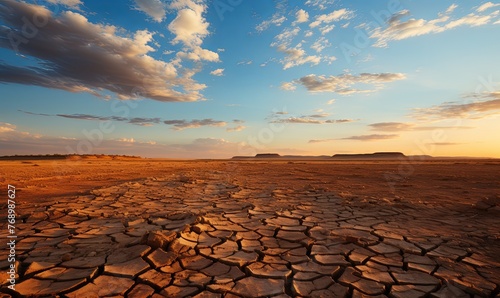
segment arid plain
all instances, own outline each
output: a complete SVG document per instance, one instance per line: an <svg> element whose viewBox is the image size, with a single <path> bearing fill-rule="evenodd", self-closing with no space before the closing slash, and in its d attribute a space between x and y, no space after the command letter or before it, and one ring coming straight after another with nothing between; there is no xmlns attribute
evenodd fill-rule
<svg viewBox="0 0 500 298"><path fill-rule="evenodd" d="M496 297L500 291L500 160L361 161L299 160L196 160L116 159L95 157L77 160L26 160L0 161L0 179L4 189L1 220L3 233L7 234L7 184L16 188L16 242L17 278L14 292L8 289L8 249L1 250L1 297L337 297Z"/></svg>

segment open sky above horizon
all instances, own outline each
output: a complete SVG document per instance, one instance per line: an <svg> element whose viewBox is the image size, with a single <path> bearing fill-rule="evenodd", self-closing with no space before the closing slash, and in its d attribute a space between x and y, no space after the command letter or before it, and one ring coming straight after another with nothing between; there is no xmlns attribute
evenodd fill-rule
<svg viewBox="0 0 500 298"><path fill-rule="evenodd" d="M500 127L500 1L434 1L426 0L348 1L332 0L280 1L258 0L133 0L121 1L65 0L26 1L4 0L0 4L0 155L29 154L119 154L179 158L222 158L268 152L303 155L325 155L382 151L399 151L409 155L500 157L500 142L497 131Z"/></svg>

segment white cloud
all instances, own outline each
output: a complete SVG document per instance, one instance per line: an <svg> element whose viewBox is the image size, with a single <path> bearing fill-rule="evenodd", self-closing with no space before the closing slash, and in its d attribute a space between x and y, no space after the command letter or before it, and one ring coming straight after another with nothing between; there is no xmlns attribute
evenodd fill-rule
<svg viewBox="0 0 500 298"><path fill-rule="evenodd" d="M0 134L2 133L14 131L16 128L16 126L12 124L3 122L0 122Z"/></svg>
<svg viewBox="0 0 500 298"><path fill-rule="evenodd" d="M238 62L237 61L237 65L249 65L253 64L253 61L251 60L242 60Z"/></svg>
<svg viewBox="0 0 500 298"><path fill-rule="evenodd" d="M27 4L23 2L11 1L8 7L0 6L0 19L4 30L18 32L23 29L22 15L42 15L47 22L46 26L38 28L39 32L19 49L19 54L33 58L35 65L28 67L0 63L0 81L4 82L39 86L73 92L87 92L96 96L105 97L101 92L110 91L121 99L144 97L162 101L195 101L204 99L199 91L206 87L191 78L197 72L184 69L180 72L180 65L155 59L149 54L155 51L153 33L146 30L130 32L116 26L91 23L84 15L70 11L65 11L55 15L43 6ZM12 45L5 39L0 39L0 46L12 50Z"/></svg>
<svg viewBox="0 0 500 298"><path fill-rule="evenodd" d="M386 47L390 41L397 40L403 40L408 38L430 34L440 33L461 26L466 26L473 27L485 25L491 22L494 23L495 19L499 16L499 11L492 12L488 15L478 15L471 13L465 16L452 20L449 14L455 9L452 4L444 13L440 13L438 18L430 20L412 18L406 21L401 21L411 13L407 10L401 11L393 15L388 21L388 26L385 28L379 27L372 30L370 38L376 39L374 46L377 47Z"/></svg>
<svg viewBox="0 0 500 298"><path fill-rule="evenodd" d="M134 138L119 138L121 139L117 139L117 141L127 143L135 143L135 142Z"/></svg>
<svg viewBox="0 0 500 298"><path fill-rule="evenodd" d="M313 49L317 52L319 53L323 51L326 48L331 46L331 45L328 40L324 37L321 37L312 44L314 45L311 45L311 49Z"/></svg>
<svg viewBox="0 0 500 298"><path fill-rule="evenodd" d="M231 128L227 128L226 131L229 132L238 132L243 130L246 129L246 126L242 125L238 125L238 126Z"/></svg>
<svg viewBox="0 0 500 298"><path fill-rule="evenodd" d="M445 12L445 14L449 14L453 12L457 7L458 9L458 5L457 4L453 4L449 6Z"/></svg>
<svg viewBox="0 0 500 298"><path fill-rule="evenodd" d="M331 104L335 103L336 99L332 99L330 100L325 104L329 105L333 105Z"/></svg>
<svg viewBox="0 0 500 298"><path fill-rule="evenodd" d="M296 12L296 19L293 25L301 23L304 23L308 21L309 19L309 14L305 10L301 9Z"/></svg>
<svg viewBox="0 0 500 298"><path fill-rule="evenodd" d="M330 32L335 28L335 25L326 25L328 26L321 27L320 30L321 34L324 35L325 35Z"/></svg>
<svg viewBox="0 0 500 298"><path fill-rule="evenodd" d="M348 94L372 92L382 88L384 83L405 79L405 75L400 73L363 73L357 76L349 74L345 74L337 76L331 76L327 77L325 76L309 75L289 83L293 85L298 84L302 84L309 92L335 92L341 94ZM371 89L356 87L358 85L371 87Z"/></svg>
<svg viewBox="0 0 500 298"><path fill-rule="evenodd" d="M344 8L345 9L336 10L329 14L324 14L316 16L315 21L309 24L309 27L314 28L319 26L322 24L327 24L341 20L345 20L350 19L354 17L354 13L351 11Z"/></svg>
<svg viewBox="0 0 500 298"><path fill-rule="evenodd" d="M500 3L495 4L491 2L487 2L478 7L476 11L479 12L483 12L491 8L500 6Z"/></svg>
<svg viewBox="0 0 500 298"><path fill-rule="evenodd" d="M313 55L306 55L306 51L299 47L293 48L287 48L284 46L279 46L277 50L286 54L285 58L280 62L284 65L283 68L285 70L290 68L308 63L312 65L318 65L321 61L321 57Z"/></svg>
<svg viewBox="0 0 500 298"><path fill-rule="evenodd" d="M269 20L266 20L262 22L256 26L256 30L259 32L262 32L268 29L271 25L280 26L287 20L287 18L279 13L275 13Z"/></svg>
<svg viewBox="0 0 500 298"><path fill-rule="evenodd" d="M482 16L471 14L468 15L456 20L450 22L444 26L444 30L452 29L457 27L460 26L469 25L467 26L473 27L485 25L489 23L491 19L498 16L498 11L495 12L490 15Z"/></svg>
<svg viewBox="0 0 500 298"><path fill-rule="evenodd" d="M216 69L210 72L211 75L218 76L223 76L224 69L223 69L219 68L221 69Z"/></svg>
<svg viewBox="0 0 500 298"><path fill-rule="evenodd" d="M296 27L292 28L286 28L279 34L275 36L274 40L276 40L270 45L274 47L281 46L289 47L293 40L298 34L300 32L300 28Z"/></svg>
<svg viewBox="0 0 500 298"><path fill-rule="evenodd" d="M334 0L307 0L305 3L306 5L316 7L320 9L321 10L323 10L330 6L334 3Z"/></svg>
<svg viewBox="0 0 500 298"><path fill-rule="evenodd" d="M177 57L185 59L187 59L195 61L201 61L218 62L220 61L219 56L218 54L212 51L205 49L202 48L198 46L194 46L196 47L193 47L191 52L179 52L177 53Z"/></svg>
<svg viewBox="0 0 500 298"><path fill-rule="evenodd" d="M324 56L322 57L323 61L324 61L329 65L333 63L333 62L337 60L338 59L334 56Z"/></svg>
<svg viewBox="0 0 500 298"><path fill-rule="evenodd" d="M291 91L295 90L296 88L296 87L293 83L289 82L286 82L282 83L280 88L284 90Z"/></svg>
<svg viewBox="0 0 500 298"><path fill-rule="evenodd" d="M188 4L182 5L184 1L176 0L171 6L179 9L176 18L168 25L168 29L175 35L173 42L176 43L180 42L189 47L201 46L204 37L206 37L209 33L208 28L209 24L202 15L205 10L205 6L201 4L193 4L193 9L189 3L193 2L187 0ZM187 9L183 7L188 6Z"/></svg>
<svg viewBox="0 0 500 298"><path fill-rule="evenodd" d="M136 5L136 9L141 11L145 13L157 22L162 22L164 19L166 15L166 11L164 3L160 0L134 0Z"/></svg>
<svg viewBox="0 0 500 298"><path fill-rule="evenodd" d="M189 51L179 52L177 56L183 58L195 61L200 61L219 62L219 55L215 52L201 47L204 38L210 34L208 29L210 24L205 19L204 14L207 8L203 1L197 0L175 0L168 6L172 9L177 10L177 16L168 26L169 31L173 33L175 37L172 41L173 45L181 42Z"/></svg>

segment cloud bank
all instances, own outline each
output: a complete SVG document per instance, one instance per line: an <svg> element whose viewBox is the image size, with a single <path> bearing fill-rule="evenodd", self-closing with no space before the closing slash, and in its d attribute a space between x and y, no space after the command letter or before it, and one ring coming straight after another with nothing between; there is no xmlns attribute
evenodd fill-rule
<svg viewBox="0 0 500 298"><path fill-rule="evenodd" d="M474 95L474 97L485 98L488 100L483 100L471 102L449 102L427 108L420 108L414 109L412 115L414 118L426 120L429 119L465 118L470 119L479 119L500 113L500 91L493 92L488 92L481 95Z"/></svg>

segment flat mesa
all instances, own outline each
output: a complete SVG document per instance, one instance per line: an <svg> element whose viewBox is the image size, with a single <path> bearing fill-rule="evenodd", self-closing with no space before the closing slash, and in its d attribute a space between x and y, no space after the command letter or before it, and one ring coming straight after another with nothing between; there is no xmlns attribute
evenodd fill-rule
<svg viewBox="0 0 500 298"><path fill-rule="evenodd" d="M386 172L396 173L400 163L384 159L359 161L305 160L290 163L266 154L254 160L182 161L143 159L118 160L108 159L89 159L84 164L77 160L79 171L67 185L62 185L53 167L68 165L67 160L36 160L37 168L24 160L0 162L0 173L17 168L12 177L17 182L16 202L18 236L16 246L20 266L27 269L19 271L15 290L20 296L109 297L456 297L495 297L500 287L500 251L494 240L499 237L500 200L496 173L500 161L483 161L423 160L414 164L415 174L405 180L387 180ZM69 192L76 180L80 184L78 193ZM2 270L2 283L5 288L8 270ZM376 156L398 157L398 153L381 153ZM483 188L475 188L475 181L481 181ZM32 196L33 192L40 192L39 198ZM0 297L14 297L4 292ZM39 176L46 177L41 184Z"/></svg>

